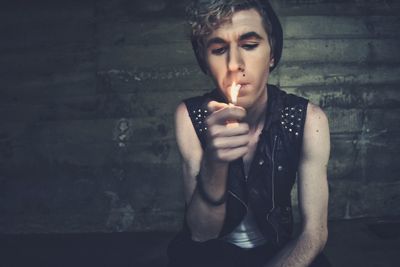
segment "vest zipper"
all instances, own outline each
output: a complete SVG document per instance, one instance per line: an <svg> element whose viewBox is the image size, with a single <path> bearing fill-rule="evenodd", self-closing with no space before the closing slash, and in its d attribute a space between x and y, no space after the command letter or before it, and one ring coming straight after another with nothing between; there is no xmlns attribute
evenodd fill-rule
<svg viewBox="0 0 400 267"><path fill-rule="evenodd" d="M273 148L272 153L272 207L271 212L275 207L275 185L274 187L275 181L275 153L276 145L278 137L279 136L275 135L274 140Z"/></svg>
<svg viewBox="0 0 400 267"><path fill-rule="evenodd" d="M227 191L231 194L231 195L237 199L244 205L246 209L246 214L248 211L248 205L234 193L230 190ZM240 166L242 174L243 175L245 179L246 186L247 188L247 181L248 177L245 175L244 166L243 158L241 158L240 161Z"/></svg>
<svg viewBox="0 0 400 267"><path fill-rule="evenodd" d="M274 209L275 207L275 167L275 155L276 145L278 137L279 136L275 135L274 140L272 152L272 176L271 180L272 188L272 207L267 216L267 220L269 223L269 219L270 215ZM277 229L276 230L274 226L273 228L275 229L276 235L276 239L278 245L279 243L279 235ZM272 223L271 225L273 226Z"/></svg>

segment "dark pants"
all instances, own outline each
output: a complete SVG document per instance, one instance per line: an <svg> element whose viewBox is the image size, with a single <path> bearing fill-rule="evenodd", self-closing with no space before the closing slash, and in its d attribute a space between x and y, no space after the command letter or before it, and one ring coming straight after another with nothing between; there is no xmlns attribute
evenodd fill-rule
<svg viewBox="0 0 400 267"><path fill-rule="evenodd" d="M204 242L196 242L182 235L178 235L170 244L168 248L168 252L169 262L168 267L250 267L261 267L265 264L277 253L278 250L269 245L265 245L251 249L244 249L220 240L211 240ZM326 258L323 254L320 254L309 267L327 267L331 266Z"/></svg>

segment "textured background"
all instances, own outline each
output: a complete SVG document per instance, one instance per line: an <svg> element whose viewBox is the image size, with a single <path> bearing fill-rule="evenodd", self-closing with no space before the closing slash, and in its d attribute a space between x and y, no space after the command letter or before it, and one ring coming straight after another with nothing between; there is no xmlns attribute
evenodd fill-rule
<svg viewBox="0 0 400 267"><path fill-rule="evenodd" d="M2 4L0 15L0 233L50 233L176 230L182 225L183 197L179 160L173 133L173 112L180 99L206 92L213 85L197 66L184 28L183 9L186 1L158 0L135 1L127 0L46 1L18 1ZM329 212L330 219L346 219L364 217L383 217L400 215L399 113L400 107L400 1L380 0L271 0L281 18L285 35L283 60L269 81L289 91L309 98L328 113L332 135L332 149L329 172L331 194Z"/></svg>

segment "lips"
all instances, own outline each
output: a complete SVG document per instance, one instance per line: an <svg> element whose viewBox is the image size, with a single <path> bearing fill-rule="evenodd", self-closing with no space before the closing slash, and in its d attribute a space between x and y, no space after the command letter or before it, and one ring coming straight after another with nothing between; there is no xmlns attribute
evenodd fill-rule
<svg viewBox="0 0 400 267"><path fill-rule="evenodd" d="M236 102L238 97L241 97L247 94L246 91L248 91L248 87L250 83L248 81L240 80L237 82L233 82L231 83L226 86L225 87L224 93L228 100L228 101L233 103ZM238 92L237 93L236 97L231 94L233 94L232 89L232 85L240 85L240 88Z"/></svg>
<svg viewBox="0 0 400 267"><path fill-rule="evenodd" d="M249 83L248 81L243 80L240 80L236 81L236 85L237 84L245 85Z"/></svg>

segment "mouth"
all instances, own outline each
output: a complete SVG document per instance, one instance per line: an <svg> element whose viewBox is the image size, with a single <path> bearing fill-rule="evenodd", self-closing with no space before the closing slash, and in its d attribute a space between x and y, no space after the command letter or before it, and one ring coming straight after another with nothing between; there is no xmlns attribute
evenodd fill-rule
<svg viewBox="0 0 400 267"><path fill-rule="evenodd" d="M244 90L246 86L247 88L248 83L244 82L232 82L232 83L228 88L227 93L228 91L228 98L231 103L235 105L237 104L238 97L243 95L243 88Z"/></svg>
<svg viewBox="0 0 400 267"><path fill-rule="evenodd" d="M240 84L239 96L242 91L244 89L249 86L249 83L237 83L238 87Z"/></svg>

